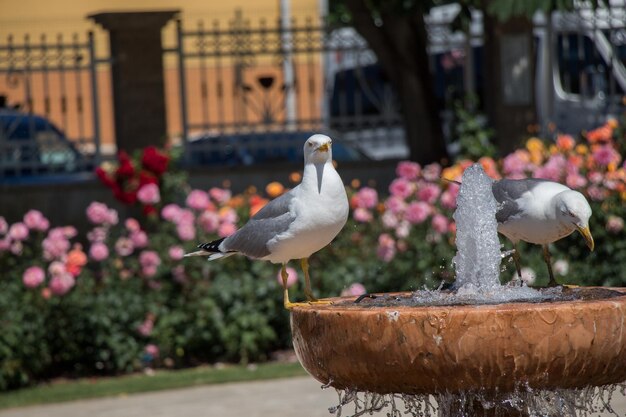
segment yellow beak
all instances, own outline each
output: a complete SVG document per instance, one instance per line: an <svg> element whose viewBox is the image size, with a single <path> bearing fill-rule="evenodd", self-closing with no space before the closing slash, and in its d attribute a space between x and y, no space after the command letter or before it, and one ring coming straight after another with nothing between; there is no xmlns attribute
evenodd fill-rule
<svg viewBox="0 0 626 417"><path fill-rule="evenodd" d="M327 152L330 148L330 147L329 143L325 143L321 145L316 149L319 151L323 152Z"/></svg>
<svg viewBox="0 0 626 417"><path fill-rule="evenodd" d="M595 250L594 249L594 241L589 228L588 226L582 227L578 227L577 225L578 230L581 234L585 240L586 243L590 250L591 251Z"/></svg>

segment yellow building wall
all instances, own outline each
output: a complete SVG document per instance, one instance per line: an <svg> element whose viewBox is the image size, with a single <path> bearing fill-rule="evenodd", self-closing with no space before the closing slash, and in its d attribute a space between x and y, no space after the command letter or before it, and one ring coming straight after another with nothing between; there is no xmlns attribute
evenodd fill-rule
<svg viewBox="0 0 626 417"><path fill-rule="evenodd" d="M94 31L98 56L108 56L108 35L86 16L107 11L140 11L180 9L184 28L191 29L197 27L198 21L203 21L206 28L211 28L214 21L219 21L221 28L226 29L239 8L244 16L255 27L262 18L272 27L279 18L279 0L231 0L227 1L193 0L86 0L57 0L53 1L33 0L0 0L0 45L6 44L8 36L12 36L15 42L21 42L27 34L32 42L38 41L43 34L49 43L54 41L60 33L67 42L76 32L83 42L88 31ZM88 94L90 86L87 76L67 73L63 82L59 74L51 74L48 79L50 100L44 100L41 74L36 74L31 78L30 87L36 113L47 115L71 137L89 136L92 129L91 116L91 105ZM110 73L105 64L100 69L98 75L101 131L101 138L105 148L114 144L113 118ZM165 59L166 101L169 136L177 136L181 131L176 63L172 56ZM292 18L303 23L307 17L319 18L319 0L291 0L290 5ZM0 95L6 95L10 104L24 103L25 87L23 82L15 82L0 72ZM197 67L191 62L188 68L188 85L192 90L188 98L191 121L202 119L200 96L192 94L200 76ZM171 21L163 30L164 46L169 47L175 46L175 24ZM219 105L211 102L209 120L219 118ZM65 85L66 96L62 104L59 96L61 82ZM223 107L232 108L232 98L227 97ZM75 113L79 107L86 117L79 120ZM267 60L260 59L261 69L252 72L264 72L263 65ZM79 83L83 90L83 97L77 98ZM316 85L315 95L321 94L321 86ZM319 116L308 109L307 116ZM209 74L214 74L216 68L208 69ZM303 69L297 68L299 74Z"/></svg>

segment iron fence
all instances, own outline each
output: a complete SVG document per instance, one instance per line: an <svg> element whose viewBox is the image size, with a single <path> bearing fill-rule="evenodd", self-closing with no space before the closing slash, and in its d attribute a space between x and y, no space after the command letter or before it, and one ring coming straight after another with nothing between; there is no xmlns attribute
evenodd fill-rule
<svg viewBox="0 0 626 417"><path fill-rule="evenodd" d="M406 156L400 118L393 95L380 70L375 64L375 57L361 38L324 24L322 20L306 19L303 23L292 20L287 26L280 21L271 24L263 20L253 24L238 11L225 28L217 20L209 26L200 21L194 28L185 28L182 21L177 21L177 44L165 49L166 53L176 55L178 64L178 86L180 97L181 138L185 145L189 162L247 164L288 159L300 160L302 139L312 132L329 133L345 152L338 152L347 159L358 159L363 152L377 158L397 147L398 156Z"/></svg>
<svg viewBox="0 0 626 417"><path fill-rule="evenodd" d="M45 35L34 41L27 35L19 41L12 36L0 43L0 173L0 181L15 178L49 178L55 174L90 172L101 156L98 85L96 73L97 66L105 61L96 58L94 36L90 31L84 40L75 34L68 40L61 35L52 40Z"/></svg>

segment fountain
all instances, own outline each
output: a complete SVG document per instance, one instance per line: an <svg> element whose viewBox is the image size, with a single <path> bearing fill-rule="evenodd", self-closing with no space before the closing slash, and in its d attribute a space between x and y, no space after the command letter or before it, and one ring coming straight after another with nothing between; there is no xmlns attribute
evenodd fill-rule
<svg viewBox="0 0 626 417"><path fill-rule="evenodd" d="M489 178L477 164L464 173L456 214L458 251L454 261L457 273L456 288L452 291L382 294L355 304L353 297L336 298L331 305L312 305L296 307L290 312L294 347L301 364L316 380L340 390L340 405L333 410L339 416L349 403L355 406L354 416L390 407L392 416L400 415L396 402L404 402L405 411L414 415L470 416L475 415L575 415L576 410L594 411L591 399L598 399L610 410L607 399L620 383L626 380L626 297L623 289L591 288L562 288L539 290L526 287L501 286L498 279L501 257L495 214L497 207L492 195ZM438 404L437 409L432 403L433 397Z"/></svg>

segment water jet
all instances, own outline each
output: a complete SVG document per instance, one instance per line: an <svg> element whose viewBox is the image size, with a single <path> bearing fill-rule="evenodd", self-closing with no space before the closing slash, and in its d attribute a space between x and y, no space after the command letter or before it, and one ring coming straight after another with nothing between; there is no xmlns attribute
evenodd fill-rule
<svg viewBox="0 0 626 417"><path fill-rule="evenodd" d="M626 288L566 288L537 290L526 287L501 286L497 280L501 256L495 228L495 205L487 177L479 166L472 166L464 175L456 213L458 254L455 258L458 285L454 292L427 292L428 300L418 293L379 294L377 298L354 303L355 297L335 298L332 305L299 306L290 312L294 347L301 364L318 381L343 391L347 398L360 391L380 401L369 410L376 411L386 393L387 403L395 398L439 398L439 415L559 415L537 413L532 398L569 389L577 391L626 382ZM572 394L564 394L551 402L565 404L554 413L567 414L567 409L576 407L563 399ZM412 415L424 415L423 410Z"/></svg>

